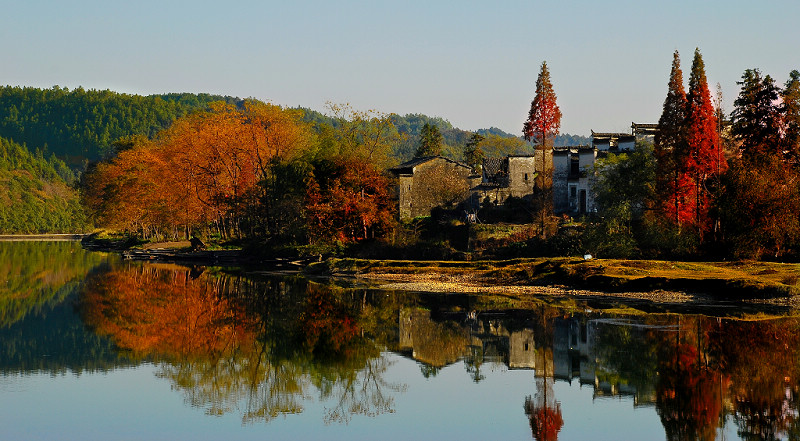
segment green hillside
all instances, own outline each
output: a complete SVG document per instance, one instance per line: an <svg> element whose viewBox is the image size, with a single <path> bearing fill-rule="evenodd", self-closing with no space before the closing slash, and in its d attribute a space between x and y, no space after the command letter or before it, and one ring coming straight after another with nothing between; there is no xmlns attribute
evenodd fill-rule
<svg viewBox="0 0 800 441"><path fill-rule="evenodd" d="M54 157L46 158L40 153L31 153L26 147L0 137L0 233L68 233L84 231L87 227L86 220L76 192L70 185L75 179L71 170L61 161Z"/></svg>
<svg viewBox="0 0 800 441"><path fill-rule="evenodd" d="M152 136L177 118L195 109L205 107L209 102L222 100L235 103L235 98L204 94L174 94L146 96L123 94L110 91L85 90L81 87L73 90L56 86L50 89L26 88L5 86L0 88L0 137L55 154L73 167L79 166L86 161L96 160L109 153L112 143L120 137L135 135Z"/></svg>

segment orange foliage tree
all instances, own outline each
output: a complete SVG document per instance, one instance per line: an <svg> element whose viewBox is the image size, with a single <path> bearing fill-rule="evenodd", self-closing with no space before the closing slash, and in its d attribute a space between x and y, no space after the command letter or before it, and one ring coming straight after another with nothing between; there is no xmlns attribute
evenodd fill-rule
<svg viewBox="0 0 800 441"><path fill-rule="evenodd" d="M83 187L84 201L96 214L103 225L144 235L155 234L189 235L192 229L212 224L223 236L242 235L241 226L247 213L246 208L259 198L260 187L256 185L267 176L270 165L276 161L289 159L303 151L310 137L307 126L300 121L301 112L253 101L245 101L242 107L221 103L213 103L209 111L195 113L178 120L154 140L139 139L111 160L97 165L85 175Z"/></svg>

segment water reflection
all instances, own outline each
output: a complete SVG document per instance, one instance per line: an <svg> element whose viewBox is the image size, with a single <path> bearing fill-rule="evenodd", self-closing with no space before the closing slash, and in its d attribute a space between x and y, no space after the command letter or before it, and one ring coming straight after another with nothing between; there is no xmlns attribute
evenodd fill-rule
<svg viewBox="0 0 800 441"><path fill-rule="evenodd" d="M515 403L519 426L535 440L551 440L574 437L573 428L591 425L591 421L581 421L575 409L622 401L657 418L658 431L669 440L716 439L738 435L740 439L795 439L800 436L798 393L800 389L800 321L795 318L748 320L693 314L619 314L596 304L570 302L560 306L544 301L526 300L524 304L486 296L409 293L335 287L297 278L254 278L204 268L112 262L80 256L74 270L58 266L74 252L56 249L4 251L29 255L40 265L0 264L11 283L0 297L5 321L0 328L0 364L3 374L43 371L56 372L104 369L147 362L156 365L156 376L184 397L185 403L213 415L234 415L249 425L322 407L322 419L326 424L351 422L355 415L378 416L398 412L408 386L417 380L393 374L389 351L415 361L424 385L442 380L444 370L463 369L464 388L486 388L498 371L530 372L526 386L507 399ZM591 402L576 402L559 385L575 385L590 392ZM26 284L17 279L19 272L32 280Z"/></svg>
<svg viewBox="0 0 800 441"><path fill-rule="evenodd" d="M303 412L303 402L313 396L333 404L327 409L326 420L344 422L356 414L375 415L392 411L393 393L403 388L383 380L382 376L388 366L375 340L365 335L366 329L347 291L328 288L302 280L255 280L210 273L197 274L188 269L166 265L131 265L94 277L88 283L82 306L84 319L99 333L110 337L133 358L158 360L160 377L169 380L175 388L183 392L188 403L214 415L240 411L244 422L268 421L280 415Z"/></svg>
<svg viewBox="0 0 800 441"><path fill-rule="evenodd" d="M0 374L44 372L51 374L60 374L69 371L76 373L103 371L130 364L127 360L116 352L111 342L86 331L84 324L74 312L77 291L86 275L107 267L108 256L101 253L85 253L76 242L40 242L10 241L0 243Z"/></svg>

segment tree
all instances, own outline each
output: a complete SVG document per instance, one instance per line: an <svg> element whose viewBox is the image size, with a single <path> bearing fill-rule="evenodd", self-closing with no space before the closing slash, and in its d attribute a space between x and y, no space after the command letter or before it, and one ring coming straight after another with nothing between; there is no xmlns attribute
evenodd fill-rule
<svg viewBox="0 0 800 441"><path fill-rule="evenodd" d="M688 103L684 89L682 72L680 65L679 53L675 50L668 86L668 92L663 105L662 114L658 123L658 130L655 137L654 153L657 161L656 190L659 200L663 202L663 206L668 218L672 220L676 226L680 225L681 206L686 197L680 191L681 164L687 149L686 142L685 122Z"/></svg>
<svg viewBox="0 0 800 441"><path fill-rule="evenodd" d="M561 117L561 112L556 102L556 96L551 83L549 71L545 62L542 62L541 69L536 84L536 90L534 99L531 104L531 108L529 112L528 118L524 124L523 131L524 138L544 148L546 141L551 139L556 136L559 132Z"/></svg>
<svg viewBox="0 0 800 441"><path fill-rule="evenodd" d="M734 109L732 113L732 130L734 135L740 143L740 148L744 155L751 158L780 151L781 143L781 112L778 104L779 90L770 76L763 77L758 69L747 69L742 76L742 81L736 83L741 86L740 94L734 102Z"/></svg>
<svg viewBox="0 0 800 441"><path fill-rule="evenodd" d="M307 216L306 220L311 242L330 240L337 240L346 243L380 236L389 230L393 224L392 205L389 194L389 181L372 164L363 159L338 157L330 159L321 159L316 162L313 175L309 180L305 204Z"/></svg>
<svg viewBox="0 0 800 441"><path fill-rule="evenodd" d="M592 187L599 220L589 228L589 239L594 253L603 257L630 257L637 253L637 234L654 193L654 186L656 175L656 166L653 153L653 146L649 142L639 141L632 153L611 154L595 163L594 174L596 178Z"/></svg>
<svg viewBox="0 0 800 441"><path fill-rule="evenodd" d="M784 136L784 147L788 161L794 164L795 169L800 170L800 72L797 70L793 70L790 75L781 94L783 105L783 112L785 133Z"/></svg>
<svg viewBox="0 0 800 441"><path fill-rule="evenodd" d="M483 160L485 156L485 153L480 145L485 139L485 137L476 133L471 136L469 140L465 145L463 154L465 163L471 167L473 171L478 171L482 166Z"/></svg>
<svg viewBox="0 0 800 441"><path fill-rule="evenodd" d="M421 129L420 136L419 146L414 156L418 158L420 157L437 156L441 155L442 145L442 136L437 126L426 122Z"/></svg>
<svg viewBox="0 0 800 441"><path fill-rule="evenodd" d="M556 95L553 89L548 68L544 61L537 79L535 96L532 102L528 117L523 127L523 133L525 140L530 141L539 146L541 154L540 170L538 178L539 202L538 210L540 215L542 236L545 234L545 217L552 212L552 193L551 189L552 179L552 171L547 162L548 140L552 140L559 132L561 118L562 114L556 102Z"/></svg>
<svg viewBox="0 0 800 441"><path fill-rule="evenodd" d="M709 187L709 179L718 176L727 169L727 163L721 150L718 134L718 130L714 107L708 86L704 68L704 64L699 49L696 48L689 83L689 91L687 96L686 135L686 140L690 155L684 157L685 162L684 169L694 186L692 191L694 198L694 217L693 222L696 229L701 234L708 229Z"/></svg>

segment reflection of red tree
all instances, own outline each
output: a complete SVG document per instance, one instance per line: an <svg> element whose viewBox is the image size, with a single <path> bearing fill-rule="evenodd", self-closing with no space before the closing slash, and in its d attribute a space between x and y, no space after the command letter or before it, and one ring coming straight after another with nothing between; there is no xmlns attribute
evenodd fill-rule
<svg viewBox="0 0 800 441"><path fill-rule="evenodd" d="M666 430L668 439L714 439L716 435L716 427L722 412L722 395L728 384L727 378L699 363L700 358L696 346L681 343L675 346L671 357L663 361L659 369L660 379L657 389L657 404L659 413Z"/></svg>
<svg viewBox="0 0 800 441"><path fill-rule="evenodd" d="M717 345L719 353L720 363L731 376L732 382L730 393L742 433L753 434L765 437L769 437L788 430L795 418L795 406L789 402L791 393L790 385L797 384L800 341L797 320L749 321L724 321L720 327Z"/></svg>
<svg viewBox="0 0 800 441"><path fill-rule="evenodd" d="M347 353L353 343L355 338L359 336L361 331L355 320L345 307L336 301L331 292L315 285L310 285L307 290L306 309L303 315L303 322L302 329L307 349L315 353L329 355Z"/></svg>
<svg viewBox="0 0 800 441"><path fill-rule="evenodd" d="M564 425L560 404L555 399L553 388L553 377L542 377L537 379L537 392L534 398L527 396L524 406L525 414L528 416L533 438L540 441L557 441L558 433Z"/></svg>
<svg viewBox="0 0 800 441"><path fill-rule="evenodd" d="M556 403L555 407L551 408L546 406L532 409L529 415L530 423L533 437L537 440L544 441L557 440L558 433L564 424L559 403Z"/></svg>
<svg viewBox="0 0 800 441"><path fill-rule="evenodd" d="M111 335L117 346L131 351L138 356L163 355L183 358L189 356L207 356L234 349L242 344L253 341L252 322L242 311L222 296L225 279L200 278L192 280L187 269L181 269L149 266L133 269L106 273L90 281L83 299L83 313L87 323L101 333Z"/></svg>

